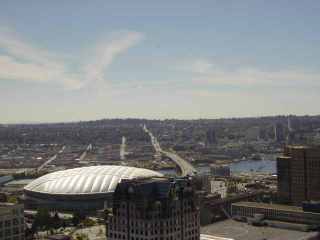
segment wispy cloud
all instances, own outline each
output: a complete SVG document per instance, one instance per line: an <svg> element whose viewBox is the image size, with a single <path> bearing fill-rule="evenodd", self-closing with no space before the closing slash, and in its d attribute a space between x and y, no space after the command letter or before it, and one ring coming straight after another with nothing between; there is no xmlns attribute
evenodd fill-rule
<svg viewBox="0 0 320 240"><path fill-rule="evenodd" d="M231 69L224 68L224 67L204 59L197 59L193 61L179 65L179 69L192 73L192 79L195 84L217 84L237 86L241 85L244 86L293 86L302 85L306 87L320 86L320 72L313 72L302 70L283 69L279 70L262 70L256 67L248 67L244 66Z"/></svg>
<svg viewBox="0 0 320 240"><path fill-rule="evenodd" d="M179 70L186 71L194 73L205 74L212 71L212 70L214 66L212 63L205 59L194 59L196 60L188 61L183 61L183 62L178 64L176 68Z"/></svg>
<svg viewBox="0 0 320 240"><path fill-rule="evenodd" d="M217 70L213 72L200 76L195 77L194 80L195 82L211 84L217 84L215 83L238 86L236 85L259 86L295 86L299 85L308 86L319 86L320 73L303 71L299 70L289 70L267 71L261 70L257 68L241 68L231 71Z"/></svg>
<svg viewBox="0 0 320 240"><path fill-rule="evenodd" d="M117 37L106 44L105 42L101 42L97 44L96 49L96 53L92 62L87 65L84 69L86 74L86 81L96 80L97 81L102 81L104 78L104 72L109 65L113 62L114 58L126 51L131 47L135 45L143 39L143 34L136 32L126 32L125 34L121 34Z"/></svg>
<svg viewBox="0 0 320 240"><path fill-rule="evenodd" d="M110 40L97 43L95 47L95 51L90 58L90 62L85 62L81 63L81 70L78 72L71 68L69 63L48 51L35 47L31 44L23 40L15 34L7 30L0 30L0 79L35 82L40 83L46 83L62 85L66 89L79 89L89 84L103 82L105 78L105 72L114 59L142 40L143 36L141 33L133 32L122 32Z"/></svg>

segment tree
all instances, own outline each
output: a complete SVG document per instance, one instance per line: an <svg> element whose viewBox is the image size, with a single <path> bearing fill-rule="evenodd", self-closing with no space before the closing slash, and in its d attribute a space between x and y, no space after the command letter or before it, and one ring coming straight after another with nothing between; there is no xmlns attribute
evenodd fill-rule
<svg viewBox="0 0 320 240"><path fill-rule="evenodd" d="M97 223L95 221L89 218L87 218L82 221L84 227L91 227L95 225Z"/></svg>
<svg viewBox="0 0 320 240"><path fill-rule="evenodd" d="M8 202L10 203L17 204L18 202L18 198L15 196L9 196L7 199Z"/></svg>
<svg viewBox="0 0 320 240"><path fill-rule="evenodd" d="M60 219L58 214L57 211L52 219L52 225L54 229L57 229L61 227L62 223L61 219Z"/></svg>
<svg viewBox="0 0 320 240"><path fill-rule="evenodd" d="M107 220L108 220L109 213L110 215L112 213L112 209L110 208L106 208L104 211L104 219Z"/></svg>
<svg viewBox="0 0 320 240"><path fill-rule="evenodd" d="M49 210L45 208L40 208L37 212L33 225L34 225L35 229L39 229L37 228L48 230L51 226L51 218Z"/></svg>
<svg viewBox="0 0 320 240"><path fill-rule="evenodd" d="M74 212L73 215L72 222L74 226L78 226L79 225L81 221L85 219L85 214L82 212L76 211L78 212Z"/></svg>
<svg viewBox="0 0 320 240"><path fill-rule="evenodd" d="M86 234L82 233L80 234L76 234L76 240L89 240L88 236Z"/></svg>

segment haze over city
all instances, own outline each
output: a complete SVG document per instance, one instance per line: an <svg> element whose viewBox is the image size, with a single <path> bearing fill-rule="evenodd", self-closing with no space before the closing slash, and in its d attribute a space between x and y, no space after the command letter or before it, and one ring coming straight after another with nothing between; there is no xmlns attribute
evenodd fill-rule
<svg viewBox="0 0 320 240"><path fill-rule="evenodd" d="M149 0L95 1L76 0L60 1L30 0L26 1L0 0L0 240L280 240L320 240L320 114L318 104L320 100L319 24L320 1L257 0L173 0L153 1Z"/></svg>
<svg viewBox="0 0 320 240"><path fill-rule="evenodd" d="M94 5L84 1L67 1L62 6L50 1L2 1L0 11L0 123L35 122L53 122L132 117L157 119L172 118L189 119L299 114L318 114L319 90L319 48L316 44L319 40L319 13L320 3L316 1L267 1L126 1L121 3L114 1L96 1Z"/></svg>

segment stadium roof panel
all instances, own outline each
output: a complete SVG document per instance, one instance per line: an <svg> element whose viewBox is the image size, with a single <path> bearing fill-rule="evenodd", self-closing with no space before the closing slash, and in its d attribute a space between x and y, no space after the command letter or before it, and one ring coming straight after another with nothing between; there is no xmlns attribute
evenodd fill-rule
<svg viewBox="0 0 320 240"><path fill-rule="evenodd" d="M119 182L123 179L145 178L152 177L162 177L162 174L151 170L126 166L108 165L102 166L94 166L70 169L47 174L29 183L24 189L27 191L49 194L61 194L65 195L88 194L95 194L113 192Z"/></svg>

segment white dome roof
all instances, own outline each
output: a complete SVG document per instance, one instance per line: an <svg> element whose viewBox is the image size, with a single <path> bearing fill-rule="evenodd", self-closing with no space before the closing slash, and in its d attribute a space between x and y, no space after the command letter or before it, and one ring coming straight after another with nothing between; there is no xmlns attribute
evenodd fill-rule
<svg viewBox="0 0 320 240"><path fill-rule="evenodd" d="M151 170L140 168L111 165L106 165L102 166L94 166L77 168L54 172L45 175L29 183L24 189L27 191L50 194L68 194L72 195L81 194L92 194L113 192L121 179L128 179L150 177L162 177L162 174Z"/></svg>

